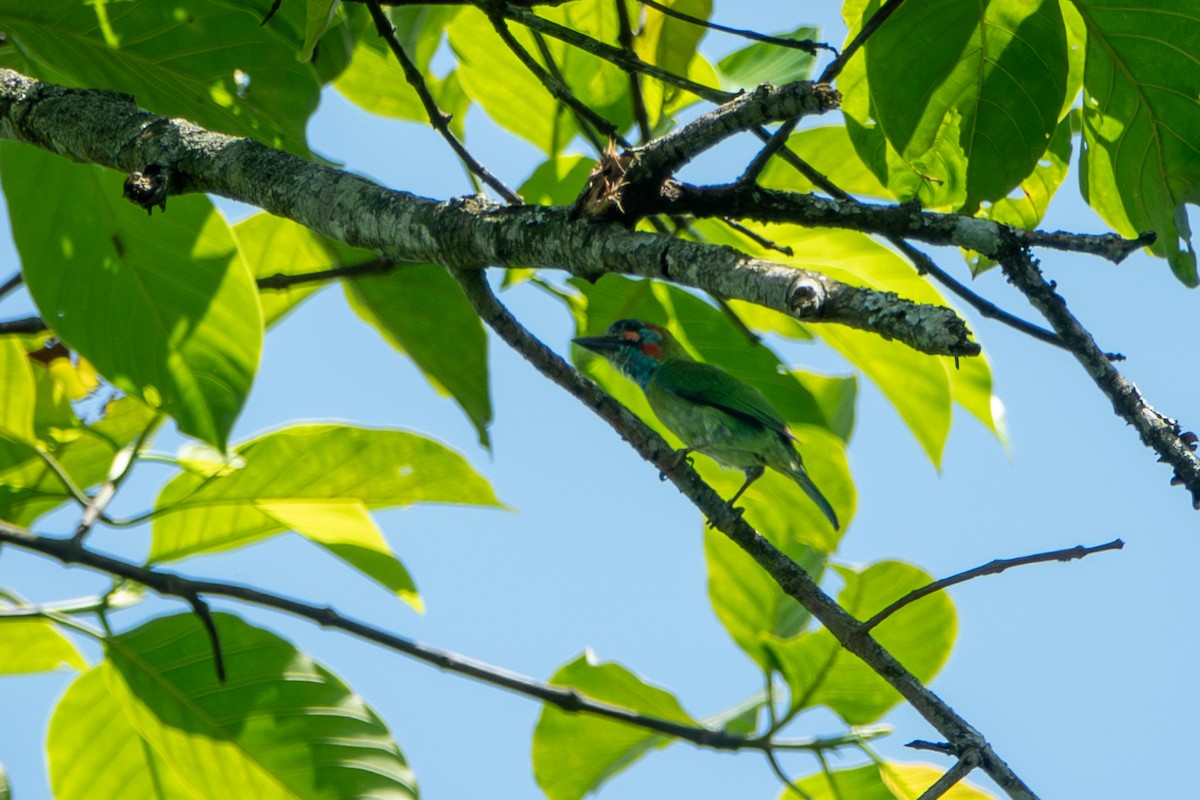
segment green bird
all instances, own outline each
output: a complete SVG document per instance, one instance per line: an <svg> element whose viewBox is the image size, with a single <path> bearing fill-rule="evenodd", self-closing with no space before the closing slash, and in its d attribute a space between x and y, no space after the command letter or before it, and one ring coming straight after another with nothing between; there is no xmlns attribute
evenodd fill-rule
<svg viewBox="0 0 1200 800"><path fill-rule="evenodd" d="M791 478L819 508L836 530L840 526L833 508L810 478L793 443L797 440L780 415L759 391L716 366L695 361L669 332L659 326L634 319L623 319L612 324L604 336L575 338L575 343L609 360L616 368L642 388L651 407L664 425L684 442L688 452L697 450L728 467L743 470L747 480L729 501L731 506L769 467Z"/></svg>

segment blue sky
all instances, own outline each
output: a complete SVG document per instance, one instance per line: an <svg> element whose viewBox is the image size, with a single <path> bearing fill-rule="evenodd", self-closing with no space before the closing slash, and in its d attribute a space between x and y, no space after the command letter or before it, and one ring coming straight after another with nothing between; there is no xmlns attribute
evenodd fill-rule
<svg viewBox="0 0 1200 800"><path fill-rule="evenodd" d="M967 313L990 358L1011 437L1011 454L965 413L956 418L939 475L875 387L861 380L857 425L848 453L860 503L837 558L850 564L900 558L941 577L998 558L1123 538L1127 548L1079 562L1031 566L951 589L959 616L959 642L932 688L984 734L1017 772L1044 797L1168 797L1192 791L1194 747L1184 731L1200 713L1195 687L1198 523L1190 502L1069 355ZM590 646L601 660L616 660L676 694L697 717L716 713L760 689L759 673L728 638L708 607L699 513L588 411L495 340L491 341L494 405L493 454L481 450L465 417L347 308L340 287L331 285L268 335L262 368L234 439L295 420L339 419L424 432L464 452L516 512L432 507L380 513L380 523L421 588L428 612L422 617L297 537L281 537L239 552L184 562L181 572L240 581L323 604L410 637L543 679ZM538 705L286 617L256 610L245 616L288 637L339 674L384 716L408 757L426 798L537 797L528 756ZM1174 281L1165 263L1137 253L1121 266L1045 251L1042 265L1102 347L1128 356L1121 368L1159 410L1200 429L1198 380L1190 350L1197 296ZM390 186L439 198L470 190L444 143L419 126L373 118L328 92L309 132L316 150ZM604 788L604 800L658 797L778 797L781 786L759 756L722 754L677 745L650 755ZM49 797L43 763L46 714L71 678L66 673L0 680L0 755L19 799ZM0 582L42 601L101 589L101 578L9 550L0 555ZM537 163L534 150L497 133L477 109L469 119L470 149L512 186L520 183ZM513 311L551 347L565 354L573 327L559 304L525 287L503 295ZM916 714L902 707L886 718L897 732L876 747L895 760L945 763L902 747L909 739L938 737ZM1073 172L1043 228L1100 232L1105 226L1079 200ZM785 20L774 3L718 5L719 22L784 30L812 20ZM734 142L695 166L694 178L727 179L739 173L754 145ZM789 344L778 349L789 364L844 375L850 367L821 345ZM143 510L166 473L150 465L140 469L113 512ZM996 271L972 283L987 298L1030 319L1034 314ZM123 531L96 536L94 544L132 557L145 552L144 533ZM830 714L814 713L790 731L797 736L835 733L842 729ZM964 281L968 274L957 253L943 249L934 258ZM816 770L816 762L799 755L783 764L797 778ZM147 602L147 614L182 610L178 603ZM706 51L719 56L735 45L711 36ZM19 297L0 305L4 319L23 313ZM18 264L6 238L0 264ZM178 441L168 434L157 447L170 450Z"/></svg>

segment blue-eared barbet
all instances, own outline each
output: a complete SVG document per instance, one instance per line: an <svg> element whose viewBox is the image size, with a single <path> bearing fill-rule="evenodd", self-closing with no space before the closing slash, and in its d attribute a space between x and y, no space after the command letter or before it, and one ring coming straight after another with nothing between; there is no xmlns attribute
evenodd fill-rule
<svg viewBox="0 0 1200 800"><path fill-rule="evenodd" d="M759 391L719 367L694 360L665 328L635 319L623 319L612 324L604 336L575 338L575 343L603 357L642 388L651 407L662 423L684 442L686 449L708 455L723 465L743 471L747 479L728 503L733 504L768 466L792 479L819 508L836 530L840 526L833 508L810 478L794 445L796 438L780 415Z"/></svg>

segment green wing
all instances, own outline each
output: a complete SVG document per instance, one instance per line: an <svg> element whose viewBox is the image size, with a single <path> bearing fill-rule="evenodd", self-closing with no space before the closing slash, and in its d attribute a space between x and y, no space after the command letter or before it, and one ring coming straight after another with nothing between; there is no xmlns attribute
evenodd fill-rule
<svg viewBox="0 0 1200 800"><path fill-rule="evenodd" d="M757 389L731 375L719 367L704 363L691 361L669 361L656 371L654 379L663 389L692 402L717 408L752 425L761 426L774 431L786 438L793 438L784 420Z"/></svg>

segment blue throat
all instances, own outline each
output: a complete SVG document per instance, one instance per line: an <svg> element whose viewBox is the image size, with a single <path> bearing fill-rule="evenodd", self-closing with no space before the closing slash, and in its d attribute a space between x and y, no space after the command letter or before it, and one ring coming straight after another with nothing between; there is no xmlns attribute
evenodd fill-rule
<svg viewBox="0 0 1200 800"><path fill-rule="evenodd" d="M645 391L651 378L660 365L657 361L635 349L628 347L623 347L615 353L613 363L624 375L636 383Z"/></svg>

